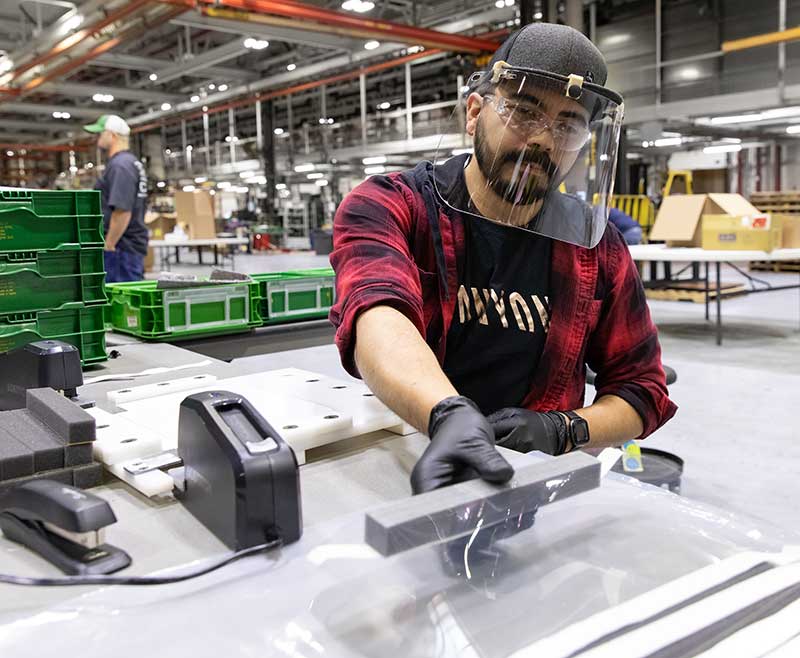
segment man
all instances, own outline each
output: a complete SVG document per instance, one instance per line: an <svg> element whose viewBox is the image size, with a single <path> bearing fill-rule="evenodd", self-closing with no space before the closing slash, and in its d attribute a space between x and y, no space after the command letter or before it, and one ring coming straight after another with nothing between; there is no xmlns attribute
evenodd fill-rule
<svg viewBox="0 0 800 658"><path fill-rule="evenodd" d="M344 367L356 376L360 375L381 400L412 425L428 432L431 442L412 472L412 490L418 494L477 474L492 483L509 481L514 471L494 446L559 454L578 448L610 446L649 435L672 416L677 408L668 398L656 329L651 320L638 273L619 231L606 225L622 115L622 98L604 86L607 68L600 52L581 33L564 26L540 23L523 27L498 48L487 71L471 77L466 105L466 130L474 144L474 156L451 157L449 150L409 172L370 177L346 197L335 216L332 263L337 275L337 302L331 314ZM585 182L584 199L599 195L595 208L557 189L565 178L567 186ZM585 365L597 372L595 402L584 408Z"/></svg>
<svg viewBox="0 0 800 658"><path fill-rule="evenodd" d="M147 195L147 177L143 165L129 150L130 127L123 119L115 115L103 115L94 124L83 126L86 131L98 135L97 146L108 154L104 173L97 181L95 188L101 191L105 238L104 257L107 283L143 280L144 276L144 260L147 253L148 233L144 220Z"/></svg>
<svg viewBox="0 0 800 658"><path fill-rule="evenodd" d="M614 225L620 232L628 245L637 245L641 243L642 237L642 231L641 227L631 216L616 208L610 208L609 211L608 221Z"/></svg>

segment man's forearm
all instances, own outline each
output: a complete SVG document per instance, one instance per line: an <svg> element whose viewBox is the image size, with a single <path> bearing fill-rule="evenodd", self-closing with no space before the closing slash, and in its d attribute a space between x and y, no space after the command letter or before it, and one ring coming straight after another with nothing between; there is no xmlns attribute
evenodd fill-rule
<svg viewBox="0 0 800 658"><path fill-rule="evenodd" d="M602 397L589 407L575 410L577 414L586 419L589 425L590 443L584 447L599 448L614 446L618 446L641 435L644 429L641 418L634 408L622 398L612 395ZM567 449L571 449L572 445L568 445Z"/></svg>
<svg viewBox="0 0 800 658"><path fill-rule="evenodd" d="M113 251L129 225L132 215L131 211L114 210L109 221L109 227L105 239L105 248L109 251Z"/></svg>
<svg viewBox="0 0 800 658"><path fill-rule="evenodd" d="M444 398L458 394L442 370L435 356L415 327L402 313L388 306L378 306L369 309L359 316L356 323L356 338L355 359L362 378L379 399L407 422L423 432L427 432L430 413L433 407Z"/></svg>

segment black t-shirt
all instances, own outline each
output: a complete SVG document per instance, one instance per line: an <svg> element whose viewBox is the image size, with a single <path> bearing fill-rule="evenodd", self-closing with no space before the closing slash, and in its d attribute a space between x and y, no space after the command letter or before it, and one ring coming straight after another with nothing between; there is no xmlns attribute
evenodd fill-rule
<svg viewBox="0 0 800 658"><path fill-rule="evenodd" d="M465 228L465 254L454 315L447 337L444 371L460 394L471 398L486 415L506 406L520 406L530 390L531 382L540 360L549 326L550 308L550 271L552 240L536 234L463 213ZM463 169L454 174L463 177Z"/></svg>
<svg viewBox="0 0 800 658"><path fill-rule="evenodd" d="M104 223L104 231L108 231L111 215L114 210L130 211L132 213L130 222L124 234L117 244L117 248L144 256L147 252L148 233L144 220L147 195L147 178L143 164L128 150L118 152L107 162L104 174L98 180L94 188L101 191L101 198Z"/></svg>

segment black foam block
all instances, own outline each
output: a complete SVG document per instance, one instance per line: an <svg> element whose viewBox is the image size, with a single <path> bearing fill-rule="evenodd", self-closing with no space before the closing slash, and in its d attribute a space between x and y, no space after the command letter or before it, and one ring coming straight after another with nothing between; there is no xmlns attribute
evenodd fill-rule
<svg viewBox="0 0 800 658"><path fill-rule="evenodd" d="M65 467L64 458L64 447L52 430L25 410L17 410L0 413L0 426L20 443L26 446L33 451L34 467L35 472L48 471Z"/></svg>
<svg viewBox="0 0 800 658"><path fill-rule="evenodd" d="M93 443L86 443L84 444L74 444L63 447L64 457L64 463L66 467L73 467L88 464L92 462Z"/></svg>
<svg viewBox="0 0 800 658"><path fill-rule="evenodd" d="M94 441L96 437L95 419L84 410L51 388L28 389L26 400L28 410L55 432L64 444L85 443Z"/></svg>
<svg viewBox="0 0 800 658"><path fill-rule="evenodd" d="M0 481L8 480L34 474L34 455L31 449L18 441L6 431L0 428Z"/></svg>
<svg viewBox="0 0 800 658"><path fill-rule="evenodd" d="M35 480L48 479L67 485L73 485L73 469L58 469L5 481L0 481L0 493L15 486Z"/></svg>
<svg viewBox="0 0 800 658"><path fill-rule="evenodd" d="M73 471L73 486L83 489L87 489L101 485L103 480L103 466L97 463L88 464L76 467Z"/></svg>

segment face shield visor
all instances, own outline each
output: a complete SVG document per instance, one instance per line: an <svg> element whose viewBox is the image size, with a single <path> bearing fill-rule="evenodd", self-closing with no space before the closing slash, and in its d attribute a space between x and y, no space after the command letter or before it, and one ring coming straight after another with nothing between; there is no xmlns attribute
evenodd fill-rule
<svg viewBox="0 0 800 658"><path fill-rule="evenodd" d="M466 106L457 107L444 131L434 161L434 180L438 194L447 205L459 212L589 248L599 243L605 230L613 187L618 145L623 113L622 98L575 75L568 78L552 74L512 68L500 61L493 70L472 76ZM450 159L458 150L457 135L472 139L473 153L466 164L463 176L453 174L454 163Z"/></svg>

